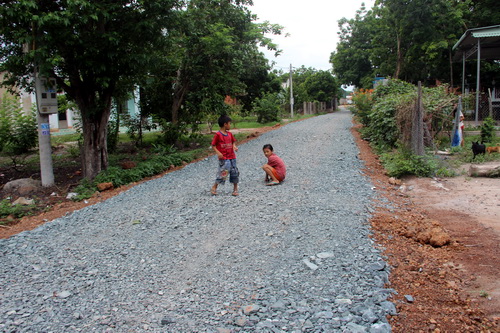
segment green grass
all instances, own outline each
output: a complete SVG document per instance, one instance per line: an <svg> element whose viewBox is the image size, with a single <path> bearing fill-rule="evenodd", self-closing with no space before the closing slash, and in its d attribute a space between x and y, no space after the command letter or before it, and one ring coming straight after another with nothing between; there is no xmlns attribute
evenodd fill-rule
<svg viewBox="0 0 500 333"><path fill-rule="evenodd" d="M258 128L272 126L276 124L276 123L280 123L279 121L275 122L271 122L262 124L257 122L258 121L243 121L239 122L236 122L238 123L232 125L233 128L243 129L252 128Z"/></svg>
<svg viewBox="0 0 500 333"><path fill-rule="evenodd" d="M143 135L142 140L145 145L155 142L158 137L161 136L161 131L152 131L150 132L144 132ZM126 133L119 133L119 142L121 143L134 142L134 140Z"/></svg>
<svg viewBox="0 0 500 333"><path fill-rule="evenodd" d="M56 146L64 143L71 142L75 142L79 140L81 135L78 133L73 133L71 134L67 134L55 136L51 136L51 144L52 146Z"/></svg>

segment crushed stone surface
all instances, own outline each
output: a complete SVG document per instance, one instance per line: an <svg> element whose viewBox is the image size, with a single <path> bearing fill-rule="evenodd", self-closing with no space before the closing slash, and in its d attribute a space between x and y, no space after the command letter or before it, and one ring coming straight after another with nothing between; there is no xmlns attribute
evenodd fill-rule
<svg viewBox="0 0 500 333"><path fill-rule="evenodd" d="M121 194L0 242L0 332L366 332L391 332L386 316L396 314L395 305L386 299L395 291L386 288L390 269L377 246L370 237L369 219L373 211L372 201L376 195L369 180L362 174L363 163L358 158L358 149L350 132L352 116L347 110L292 123L265 134L239 147L237 161L240 172L239 197L231 196L232 184L220 185L217 197L209 194L217 169L216 155L159 178L140 184ZM262 166L266 161L261 147L269 142L288 167L286 180L278 186L265 186Z"/></svg>

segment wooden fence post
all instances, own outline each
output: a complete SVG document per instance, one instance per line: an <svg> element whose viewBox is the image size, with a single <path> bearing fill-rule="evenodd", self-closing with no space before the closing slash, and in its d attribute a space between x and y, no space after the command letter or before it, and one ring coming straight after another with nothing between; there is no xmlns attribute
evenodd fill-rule
<svg viewBox="0 0 500 333"><path fill-rule="evenodd" d="M422 88L420 80L418 83L418 93L416 105L414 112L412 124L411 143L413 153L419 156L424 156L423 131L423 109L422 92Z"/></svg>

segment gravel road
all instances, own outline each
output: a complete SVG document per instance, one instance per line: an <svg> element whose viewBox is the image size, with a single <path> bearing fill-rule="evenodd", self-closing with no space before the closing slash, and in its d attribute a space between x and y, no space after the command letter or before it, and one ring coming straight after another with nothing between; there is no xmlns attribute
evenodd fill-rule
<svg viewBox="0 0 500 333"><path fill-rule="evenodd" d="M383 287L388 280L389 270L380 251L370 237L369 217L375 194L368 179L360 171L364 164L357 158L358 150L350 131L352 114L344 110L283 126L240 146L237 156L240 173L240 197L231 196L232 184L219 185L219 195L211 196L209 190L215 178L216 156L211 157L160 178L143 183L119 195L0 242L0 332L361 332L390 332L391 328L386 319L386 314L395 314L395 306L386 299L393 290ZM261 165L266 162L261 146L269 142L288 167L287 180L278 186L265 186Z"/></svg>

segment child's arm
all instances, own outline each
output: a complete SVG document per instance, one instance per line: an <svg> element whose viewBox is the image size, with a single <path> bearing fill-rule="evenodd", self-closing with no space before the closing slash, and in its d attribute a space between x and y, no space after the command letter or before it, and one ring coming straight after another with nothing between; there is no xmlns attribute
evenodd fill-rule
<svg viewBox="0 0 500 333"><path fill-rule="evenodd" d="M215 147L217 146L212 146L212 148L216 153L219 159L223 159L223 154Z"/></svg>
<svg viewBox="0 0 500 333"><path fill-rule="evenodd" d="M233 149L236 153L238 150L238 148L234 142L233 144Z"/></svg>

